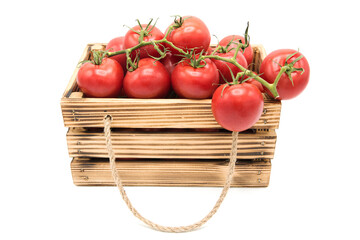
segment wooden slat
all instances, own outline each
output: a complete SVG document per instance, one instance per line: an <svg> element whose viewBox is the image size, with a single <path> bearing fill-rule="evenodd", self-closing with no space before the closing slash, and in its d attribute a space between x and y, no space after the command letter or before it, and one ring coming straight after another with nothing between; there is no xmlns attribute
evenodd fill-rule
<svg viewBox="0 0 360 240"><path fill-rule="evenodd" d="M230 132L196 132L192 131L182 132L177 132L166 130L163 132L119 131L112 131L112 141L113 149L117 158L145 158L180 159L228 159L231 147L232 137ZM108 157L108 153L106 147L104 134L102 130L82 129L69 129L67 136L68 149L70 157ZM273 158L275 149L276 139L276 134L273 129L268 132L254 133L252 131L245 133L240 133L238 139L238 159L244 159Z"/></svg>
<svg viewBox="0 0 360 240"><path fill-rule="evenodd" d="M125 186L206 186L211 187L224 185L228 162L224 161L196 160L198 161L180 161L147 160L145 161L139 160L135 161L119 160L116 162L119 175L122 181ZM108 160L84 158L84 159L74 158L71 164L72 173L74 184L80 186L112 186L114 185ZM270 160L262 161L238 161L235 170L231 187L267 187L269 183L271 164Z"/></svg>
<svg viewBox="0 0 360 240"><path fill-rule="evenodd" d="M105 115L109 114L113 116L112 126L119 128L147 128L151 127L158 128L221 128L214 119L211 109L211 99L202 100L180 99L149 99L111 98L107 99L81 98L65 98L61 103L64 122L66 127L103 127L103 120ZM269 128L273 129L278 128L279 124L281 108L281 102L266 98L264 105L264 112L259 120L252 128Z"/></svg>

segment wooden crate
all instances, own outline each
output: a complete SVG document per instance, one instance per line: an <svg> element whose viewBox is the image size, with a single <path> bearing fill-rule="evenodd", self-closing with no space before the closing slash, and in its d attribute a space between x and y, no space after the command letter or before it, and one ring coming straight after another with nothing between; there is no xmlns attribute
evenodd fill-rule
<svg viewBox="0 0 360 240"><path fill-rule="evenodd" d="M221 186L224 181L226 164L231 148L231 133L221 128L214 119L211 110L211 99L200 100L182 99L142 99L120 98L86 98L76 84L77 67L61 99L61 106L65 128L68 127L67 138L69 156L73 158L71 165L74 183L78 185L113 185L107 155L103 130L103 118L110 113L112 117L112 141L120 175L124 180L124 185L142 186ZM232 186L267 186L269 182L271 161L274 155L276 140L276 134L275 130L279 125L281 102L273 100L264 94L264 111L258 122L249 130L239 133L238 146L238 160ZM265 56L265 51L261 45L253 45L254 53L254 64L250 66L252 71L258 72L260 64ZM89 44L85 49L81 57L80 61L89 59L89 52L94 49L104 49L106 44Z"/></svg>

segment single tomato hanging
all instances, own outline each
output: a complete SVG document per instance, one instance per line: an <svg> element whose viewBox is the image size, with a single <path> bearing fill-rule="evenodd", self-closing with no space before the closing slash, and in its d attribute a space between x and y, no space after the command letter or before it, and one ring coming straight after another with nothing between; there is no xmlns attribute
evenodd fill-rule
<svg viewBox="0 0 360 240"><path fill-rule="evenodd" d="M124 79L124 89L125 93L128 97L137 98L162 98L166 97L169 93L171 85L170 80L170 75L167 70L162 63L151 58L145 58L139 60L138 66L135 70L127 72Z"/></svg>
<svg viewBox="0 0 360 240"><path fill-rule="evenodd" d="M171 78L172 87L177 95L183 98L196 99L205 99L210 98L217 87L219 83L219 74L215 64L209 59L206 59L198 62L194 59L188 59L184 61L177 64L172 73Z"/></svg>
<svg viewBox="0 0 360 240"><path fill-rule="evenodd" d="M281 100L285 100L293 98L299 95L306 87L309 81L310 73L310 68L307 59L299 52L295 50L289 49L281 49L272 52L266 56L261 65L260 69L261 77L265 80L270 83L274 83L277 76L281 70L284 65L287 69L281 76L279 80L276 88L279 95L277 99ZM266 87L265 89L267 93L272 96L272 95Z"/></svg>
<svg viewBox="0 0 360 240"><path fill-rule="evenodd" d="M262 114L264 103L263 97L261 93L256 86L248 83L244 83L240 84L236 84L232 85L225 84L218 87L214 93L212 99L212 112L216 121L224 128L230 131L236 131L240 132L248 129L252 127L259 119Z"/></svg>
<svg viewBox="0 0 360 240"><path fill-rule="evenodd" d="M124 74L123 70L120 64L116 61L112 59L103 57L107 54L102 51L93 51L94 61L84 63L80 68L77 75L77 83L82 92L88 97L100 97L104 98L111 97L117 97L120 93L122 85Z"/></svg>

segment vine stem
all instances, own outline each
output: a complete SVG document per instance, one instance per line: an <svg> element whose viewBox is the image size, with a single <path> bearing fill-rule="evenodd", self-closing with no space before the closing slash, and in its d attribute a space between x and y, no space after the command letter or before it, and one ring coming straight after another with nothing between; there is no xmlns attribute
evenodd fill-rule
<svg viewBox="0 0 360 240"><path fill-rule="evenodd" d="M284 65L281 69L274 82L271 84L250 70L247 69L241 65L236 61L236 56L238 52L243 45L239 43L234 53L234 57L230 58L226 58L218 56L219 55L214 55L215 51L213 51L211 55L205 55L198 57L198 61L206 60L204 59L209 58L231 63L243 71L243 74L254 79L259 82L265 87L269 90L275 99L279 97L276 87L281 76L289 68ZM114 52L110 52L106 53L108 57L110 57L121 54L126 54L129 62L129 56L131 52L144 46L164 43L176 50L182 55L187 58L191 57L190 53L176 46L171 42L166 39L172 30L173 31L175 24L172 24L168 29L163 38L159 40L148 41L140 41L139 44L133 47L126 49ZM166 51L161 51L158 47L157 50L162 57L165 53L166 55ZM135 65L130 63L132 67Z"/></svg>

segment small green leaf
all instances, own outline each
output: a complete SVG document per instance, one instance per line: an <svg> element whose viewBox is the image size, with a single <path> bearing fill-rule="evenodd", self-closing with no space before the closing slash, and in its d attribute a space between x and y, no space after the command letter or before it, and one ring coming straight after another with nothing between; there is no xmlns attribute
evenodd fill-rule
<svg viewBox="0 0 360 240"><path fill-rule="evenodd" d="M285 58L285 63L287 64L289 59L291 58L299 52L297 51L287 56L286 60Z"/></svg>
<svg viewBox="0 0 360 240"><path fill-rule="evenodd" d="M294 85L294 84L291 74L291 72L286 72L286 73L292 84L293 87Z"/></svg>

